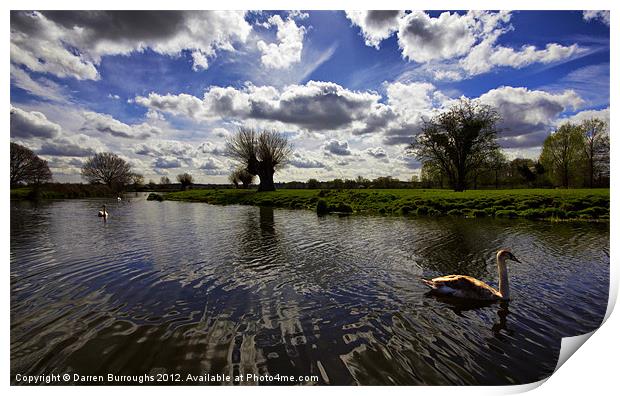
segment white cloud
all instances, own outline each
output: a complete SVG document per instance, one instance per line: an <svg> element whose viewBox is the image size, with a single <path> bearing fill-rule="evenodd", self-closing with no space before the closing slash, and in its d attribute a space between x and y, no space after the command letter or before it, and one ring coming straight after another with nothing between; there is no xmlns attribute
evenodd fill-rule
<svg viewBox="0 0 620 396"><path fill-rule="evenodd" d="M323 147L326 152L336 155L341 156L348 156L352 154L347 141L341 141L333 139L326 142Z"/></svg>
<svg viewBox="0 0 620 396"><path fill-rule="evenodd" d="M48 79L42 78L33 79L29 74L20 68L12 64L11 64L10 68L11 84L25 91L34 96L36 96L46 100L64 103L67 102L66 93L63 87Z"/></svg>
<svg viewBox="0 0 620 396"><path fill-rule="evenodd" d="M87 111L83 113L85 121L81 129L83 131L95 131L101 133L108 134L117 137L136 139L144 139L161 133L160 129L147 123L129 125L117 120L110 115Z"/></svg>
<svg viewBox="0 0 620 396"><path fill-rule="evenodd" d="M610 120L610 110L608 106L607 108L598 110L585 110L577 113L573 115L560 118L556 121L556 125L558 126L566 122L569 122L577 124L589 119L596 118L606 122L609 127Z"/></svg>
<svg viewBox="0 0 620 396"><path fill-rule="evenodd" d="M180 54L182 50L189 50L201 56L193 56L195 70L205 68L207 56L215 56L218 50L232 51L234 42L245 42L252 28L244 19L245 11L102 11L65 12L61 11L21 12L11 12L11 63L24 65L32 71L50 73L60 77L72 77L82 80L94 80L99 78L96 67L105 55L125 55L149 48L160 54L175 56Z"/></svg>
<svg viewBox="0 0 620 396"><path fill-rule="evenodd" d="M586 21L600 20L603 23L608 26L610 26L610 11L606 10L585 10L587 11L583 11L583 19Z"/></svg>
<svg viewBox="0 0 620 396"><path fill-rule="evenodd" d="M10 111L10 131L11 137L24 138L24 139L35 138L53 138L58 136L61 131L61 126L48 120L46 116L40 112L34 111L28 112L17 107L11 106Z"/></svg>
<svg viewBox="0 0 620 396"><path fill-rule="evenodd" d="M471 13L460 15L456 13L445 12L436 18L430 17L427 13L420 11L413 11L399 20L398 41L404 57L415 62L422 63L437 59L439 60L452 58L465 55L476 42L475 19Z"/></svg>
<svg viewBox="0 0 620 396"><path fill-rule="evenodd" d="M347 18L351 20L352 24L359 26L362 34L365 40L365 44L379 49L380 43L385 39L389 38L392 34L398 30L398 20L404 15L403 11L380 10L366 11L359 11L346 11Z"/></svg>
<svg viewBox="0 0 620 396"><path fill-rule="evenodd" d="M564 112L570 110L575 110L583 104L583 100L573 91L569 90L555 94L538 90L531 90L521 87L517 88L504 86L489 91L479 97L481 102L495 107L502 118L500 136L500 142L503 147L533 147L541 144L552 128L557 117Z"/></svg>
<svg viewBox="0 0 620 396"><path fill-rule="evenodd" d="M285 69L296 63L300 63L303 46L303 41L306 30L304 26L298 26L292 16L284 20L277 14L270 17L267 24L269 26L276 26L277 30L277 43L267 43L263 40L257 41L257 46L262 54L261 59L263 65L268 68L277 69Z"/></svg>

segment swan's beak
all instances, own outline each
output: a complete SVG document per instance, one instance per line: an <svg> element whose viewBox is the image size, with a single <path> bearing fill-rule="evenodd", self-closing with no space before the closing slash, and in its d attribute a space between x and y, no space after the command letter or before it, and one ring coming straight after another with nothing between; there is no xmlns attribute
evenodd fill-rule
<svg viewBox="0 0 620 396"><path fill-rule="evenodd" d="M519 263L520 263L522 262L518 259L513 255L512 255L511 259L516 262Z"/></svg>

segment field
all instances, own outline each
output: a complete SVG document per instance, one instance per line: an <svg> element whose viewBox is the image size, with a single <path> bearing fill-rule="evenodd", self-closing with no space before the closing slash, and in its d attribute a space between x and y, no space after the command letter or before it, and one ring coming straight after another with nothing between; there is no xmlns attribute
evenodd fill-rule
<svg viewBox="0 0 620 396"><path fill-rule="evenodd" d="M335 213L350 213L417 216L499 217L557 220L609 220L609 189L526 189L504 190L474 190L463 192L455 192L447 190L396 189L358 190L280 190L273 192L257 192L253 190L231 189L196 189L186 191L169 193L163 196L165 200L200 202L215 204L233 204L316 210L318 214Z"/></svg>

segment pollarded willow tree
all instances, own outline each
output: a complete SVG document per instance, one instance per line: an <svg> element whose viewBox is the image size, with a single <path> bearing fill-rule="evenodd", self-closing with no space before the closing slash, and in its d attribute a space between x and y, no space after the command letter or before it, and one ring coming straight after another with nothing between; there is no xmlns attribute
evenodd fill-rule
<svg viewBox="0 0 620 396"><path fill-rule="evenodd" d="M258 191L275 191L273 177L276 171L282 168L290 157L293 151L291 146L286 137L277 131L269 131L265 130L258 132L250 128L240 128L237 133L230 138L227 142L227 151L229 156L236 161L248 172L252 175L258 176L260 180Z"/></svg>
<svg viewBox="0 0 620 396"><path fill-rule="evenodd" d="M117 155L112 153L105 152L103 153L98 153L87 159L82 168L81 173L82 177L90 183L100 183L105 184L109 187L120 187L130 183L134 175L131 170L131 167L129 163Z"/></svg>
<svg viewBox="0 0 620 396"><path fill-rule="evenodd" d="M463 99L445 111L424 122L421 132L416 136L409 149L417 159L424 163L431 162L447 176L452 188L456 191L465 191L473 173L484 166L488 160L499 147L497 143L497 125L500 120L498 112L492 107L475 100Z"/></svg>

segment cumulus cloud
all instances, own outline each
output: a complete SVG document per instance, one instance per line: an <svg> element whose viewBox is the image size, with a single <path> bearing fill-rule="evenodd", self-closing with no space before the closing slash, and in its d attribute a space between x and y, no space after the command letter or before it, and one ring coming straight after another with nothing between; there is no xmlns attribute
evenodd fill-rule
<svg viewBox="0 0 620 396"><path fill-rule="evenodd" d="M610 120L610 111L609 107L604 109L594 110L584 110L577 113L573 115L559 118L556 122L556 127L566 122L570 122L576 124L578 124L584 121L589 119L596 118L606 122L609 127Z"/></svg>
<svg viewBox="0 0 620 396"><path fill-rule="evenodd" d="M94 155L101 146L99 142L88 136L83 134L76 134L78 135L62 136L56 139L43 142L40 149L38 151L39 154L44 155L66 157L85 157Z"/></svg>
<svg viewBox="0 0 620 396"><path fill-rule="evenodd" d="M67 102L66 94L64 88L49 79L43 78L33 78L26 72L20 68L14 65L11 65L10 70L11 84L33 95L49 101L60 102L62 103Z"/></svg>
<svg viewBox="0 0 620 396"><path fill-rule="evenodd" d="M386 158L387 156L387 154L385 150L381 147L377 147L375 148L368 148L366 151L366 153L373 157L378 158Z"/></svg>
<svg viewBox="0 0 620 396"><path fill-rule="evenodd" d="M178 168L182 166L182 164L180 160L176 158L172 157L158 157L160 158L156 158L153 162L153 166L156 168L168 169L171 168Z"/></svg>
<svg viewBox="0 0 620 396"><path fill-rule="evenodd" d="M335 139L331 139L324 144L323 149L327 152L335 155L342 156L348 156L352 154L347 141L340 141Z"/></svg>
<svg viewBox="0 0 620 396"><path fill-rule="evenodd" d="M100 78L96 67L100 62L102 57L108 55L126 55L136 51L141 52L148 48L163 55L178 55L185 49L201 55L193 56L195 70L205 68L207 56L215 56L217 50L233 50L234 42L245 42L252 28L244 19L245 12L233 11L62 11L28 12L16 11L11 13L11 62L25 66L32 71L50 73L60 77L71 77L81 80L91 80Z"/></svg>
<svg viewBox="0 0 620 396"><path fill-rule="evenodd" d="M28 112L17 107L11 106L10 113L10 127L11 137L24 138L24 139L35 138L55 138L60 134L61 130L60 126L48 120L46 116L40 112L34 111Z"/></svg>
<svg viewBox="0 0 620 396"><path fill-rule="evenodd" d="M291 15L284 21L281 16L276 14L269 18L266 26L276 26L277 30L276 38L278 43L267 43L262 40L257 41L257 46L262 55L261 58L262 63L265 67L275 69L285 69L296 63L300 62L303 46L303 41L306 30L304 26L298 26Z"/></svg>
<svg viewBox="0 0 620 396"><path fill-rule="evenodd" d="M511 18L510 12L470 11L466 13L444 12L435 18L422 11L415 11L407 13L392 11L347 11L346 15L353 23L361 28L366 44L378 48L381 41L389 37L396 31L403 58L418 63L432 65L428 73L438 80L457 80L488 72L496 67L505 67L522 68L535 63L550 63L569 58L584 50L575 44L567 46L551 42L541 49L531 45L524 45L518 49L498 45L497 40L503 34L513 29L509 23Z"/></svg>
<svg viewBox="0 0 620 396"><path fill-rule="evenodd" d="M117 137L136 139L144 139L161 133L160 129L147 123L143 123L134 125L129 125L117 120L110 115L93 112L84 112L83 114L85 121L81 129L83 131L95 131L111 135Z"/></svg>
<svg viewBox="0 0 620 396"><path fill-rule="evenodd" d="M420 11L413 11L399 20L398 35L398 41L404 58L420 63L428 62L435 59L448 59L466 54L476 41L475 20L472 13L461 15L455 13L445 12L436 18L430 17L427 13Z"/></svg>
<svg viewBox="0 0 620 396"><path fill-rule="evenodd" d="M326 164L318 160L310 158L298 152L295 152L289 162L289 164L297 168L307 169L316 168L326 168Z"/></svg>
<svg viewBox="0 0 620 396"><path fill-rule="evenodd" d="M610 26L610 11L606 10L585 10L587 11L583 11L583 19L586 21L594 21L598 20L604 24L608 26Z"/></svg>
<svg viewBox="0 0 620 396"><path fill-rule="evenodd" d="M574 91L568 90L557 94L536 90L531 90L521 87L516 88L503 86L489 91L478 98L481 102L495 107L502 117L500 137L502 146L508 148L540 145L556 119L560 114L568 110L575 110L584 102Z"/></svg>
<svg viewBox="0 0 620 396"><path fill-rule="evenodd" d="M365 40L365 44L379 49L380 43L385 39L389 38L392 34L398 30L398 20L404 15L404 11L388 10L381 10L361 11L346 11L347 18L351 20L352 24L359 27Z"/></svg>
<svg viewBox="0 0 620 396"><path fill-rule="evenodd" d="M566 47L556 43L547 44L545 49L537 49L535 46L527 45L518 50L506 47L493 45L491 42L484 42L472 48L467 56L460 61L460 64L467 73L471 76L485 73L498 66L506 66L518 69L536 63L540 63L547 64L568 58L582 51L582 49L575 44Z"/></svg>
<svg viewBox="0 0 620 396"><path fill-rule="evenodd" d="M203 99L188 94L170 95L160 95L152 92L146 97L136 97L135 102L150 109L191 118L198 121L219 118L229 118L264 120L280 122L311 130L327 130L345 127L355 121L364 119L369 109L378 106L380 95L370 92L351 91L333 82L310 81L304 85L290 85L282 89L269 86L258 87L249 85L241 89L230 87L210 87L205 93Z"/></svg>

